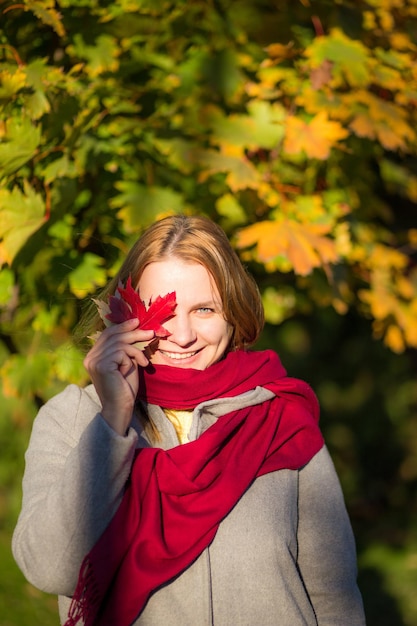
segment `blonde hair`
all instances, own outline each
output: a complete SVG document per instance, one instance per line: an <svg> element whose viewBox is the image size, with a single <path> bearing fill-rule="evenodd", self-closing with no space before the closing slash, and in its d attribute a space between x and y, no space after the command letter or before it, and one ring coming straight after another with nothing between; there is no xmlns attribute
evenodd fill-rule
<svg viewBox="0 0 417 626"><path fill-rule="evenodd" d="M254 280L246 271L223 230L213 221L203 216L174 215L156 222L145 231L130 250L118 273L108 284L98 297L104 299L115 292L120 281L124 284L130 275L133 287L137 285L146 266L154 262L165 260L170 257L176 257L184 261L198 263L204 266L213 278L222 301L224 318L231 325L233 330L228 350L243 349L256 342L264 325L264 313L259 290ZM101 330L103 326L94 304L87 311L80 323L80 329L84 329L84 336L97 330Z"/></svg>

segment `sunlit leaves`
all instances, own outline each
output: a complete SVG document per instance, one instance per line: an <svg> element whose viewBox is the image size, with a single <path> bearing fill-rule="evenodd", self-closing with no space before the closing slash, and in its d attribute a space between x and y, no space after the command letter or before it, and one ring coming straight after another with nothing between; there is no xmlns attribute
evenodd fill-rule
<svg viewBox="0 0 417 626"><path fill-rule="evenodd" d="M297 154L304 151L308 157L315 158L323 160L329 157L331 148L336 145L339 140L346 138L349 134L347 130L343 128L339 122L329 120L326 112L322 111L315 116L311 121L307 122L298 117L290 116L286 122L286 134L284 144L284 150L289 154Z"/></svg>
<svg viewBox="0 0 417 626"><path fill-rule="evenodd" d="M286 219L278 219L273 221L263 221L243 229L238 233L237 246L244 248L256 245L255 258L266 266L271 271L277 269L284 272L293 269L298 275L308 275L315 268L339 260L334 242L328 237L329 229L328 225L312 224L304 224Z"/></svg>
<svg viewBox="0 0 417 626"><path fill-rule="evenodd" d="M258 2L123 0L102 3L97 0L12 0L1 3L0 16L0 334L8 340L0 342L1 391L0 406L16 420L31 420L36 404L70 382L88 382L81 355L71 339L81 308L116 271L136 237L156 219L177 212L208 214L226 229L241 258L258 277L267 321L283 328L267 328L268 348L277 340L293 352L303 344L303 354L317 355L317 346L305 347L305 318L291 335L291 319L314 313L317 307L333 307L341 316L352 308L371 321L375 337L397 353L417 347L417 220L417 2L398 0ZM360 361L359 336L355 325L345 364L364 382L352 390L344 373L341 404L329 407L338 418L349 407L356 416L358 389L369 394L374 380ZM392 400L391 419L410 423L403 390L387 394ZM343 462L352 467L352 454L361 454L356 439L350 446L344 428L331 441L348 453ZM410 445L409 456L400 471L412 481L417 475L415 449ZM334 354L331 332L313 342L321 343L319 357ZM33 403L30 417L23 418L17 403ZM415 382L410 378L408 392L415 402ZM379 455L381 444L366 431ZM382 420L373 433L385 432L384 414ZM336 394L321 389L322 399ZM411 429L405 439L417 441ZM386 373L390 386L397 383Z"/></svg>
<svg viewBox="0 0 417 626"><path fill-rule="evenodd" d="M58 8L53 0L34 0L10 6L1 16L5 23L0 60L0 254L3 267L0 274L0 302L20 333L30 328L34 336L16 346L17 354L27 348L47 355L49 380L63 382L83 377L78 357L69 350L70 338L81 305L114 274L131 243L146 226L166 215L180 212L209 214L225 228L245 263L254 263L261 281L267 320L275 324L300 311L303 294L317 306L333 306L341 315L354 305L374 322L375 334L396 351L414 345L416 279L412 270L417 238L407 223L404 228L397 197L406 203L411 216L417 197L417 179L414 160L417 152L417 42L413 33L413 4L372 0L351 8L350 22L334 21L321 4L298 3L273 16L253 0L230 6L227 16L217 9L221 3L177 2L167 11L164 0L125 0L104 6L94 0L62 0ZM11 370L19 364L15 360L5 379L9 389L22 389ZM375 253L383 245L385 265ZM397 251L405 264L396 266ZM35 390L39 383L28 374Z"/></svg>

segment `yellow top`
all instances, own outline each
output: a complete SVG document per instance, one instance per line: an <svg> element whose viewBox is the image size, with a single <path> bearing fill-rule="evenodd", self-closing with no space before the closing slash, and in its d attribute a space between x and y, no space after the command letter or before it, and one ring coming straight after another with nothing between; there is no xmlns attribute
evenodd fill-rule
<svg viewBox="0 0 417 626"><path fill-rule="evenodd" d="M171 422L174 427L179 440L181 444L189 442L188 435L189 431L191 427L192 422L192 418L193 412L184 410L163 409L167 419Z"/></svg>

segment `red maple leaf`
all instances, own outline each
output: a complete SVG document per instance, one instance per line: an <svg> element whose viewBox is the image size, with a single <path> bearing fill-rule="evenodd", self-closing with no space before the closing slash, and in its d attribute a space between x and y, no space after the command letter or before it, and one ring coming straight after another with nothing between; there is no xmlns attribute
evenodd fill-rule
<svg viewBox="0 0 417 626"><path fill-rule="evenodd" d="M139 319L139 327L144 330L154 330L157 337L166 337L170 334L161 324L174 315L174 311L176 304L176 292L169 293L164 296L159 296L146 307L139 294L131 285L131 277L129 277L124 288L120 283L117 289L118 295L110 296L108 304L110 312L103 316L109 321L116 324L135 318Z"/></svg>

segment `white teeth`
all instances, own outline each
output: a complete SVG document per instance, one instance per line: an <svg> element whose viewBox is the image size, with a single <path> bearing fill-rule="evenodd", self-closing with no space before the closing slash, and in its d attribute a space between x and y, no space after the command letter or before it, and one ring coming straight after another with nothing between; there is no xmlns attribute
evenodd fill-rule
<svg viewBox="0 0 417 626"><path fill-rule="evenodd" d="M160 350L160 352L164 355L168 356L170 358L175 360L179 360L186 359L186 358L194 356L197 352L197 351L186 353L174 353Z"/></svg>

